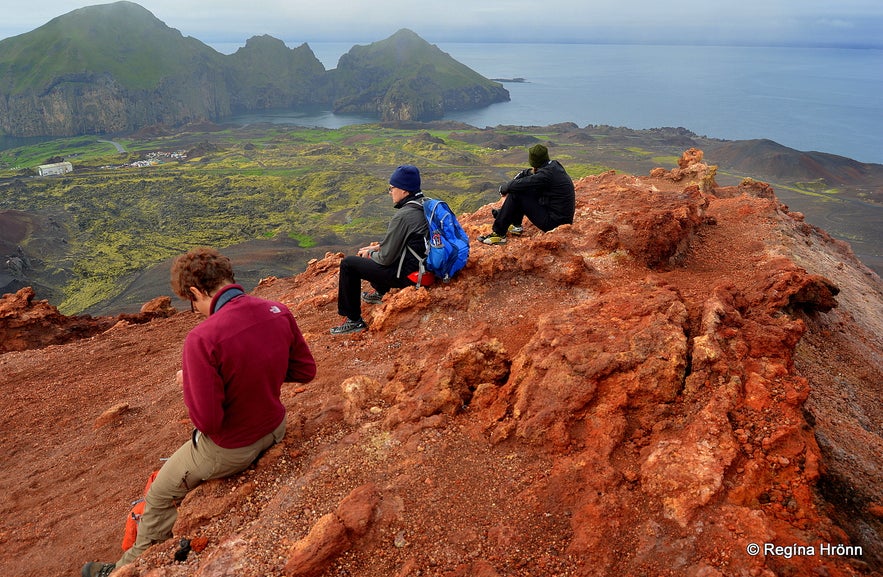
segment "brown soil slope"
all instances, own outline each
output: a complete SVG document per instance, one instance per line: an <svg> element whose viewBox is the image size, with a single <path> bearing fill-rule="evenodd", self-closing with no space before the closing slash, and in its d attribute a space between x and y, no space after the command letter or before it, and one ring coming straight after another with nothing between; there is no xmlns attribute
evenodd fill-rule
<svg viewBox="0 0 883 577"><path fill-rule="evenodd" d="M469 265L452 284L398 291L364 312L370 332L334 338L338 254L315 261L298 277L264 280L254 294L282 300L291 308L315 353L320 373L310 386L287 385L283 394L289 413L288 436L242 475L198 487L182 504L174 538L114 575L185 576L607 576L878 575L883 568L882 389L883 283L848 250L783 207L762 182L731 189L716 187L699 155L677 170L641 177L609 173L577 182L577 222L545 234L528 225L524 236L497 247L473 244ZM0 479L0 573L23 577L76 575L83 561L118 559L125 515L151 471L187 437L191 428L174 379L184 336L200 320L189 312L139 325L122 324L88 339L0 356L2 475ZM490 206L460 219L472 239L489 225ZM198 550L181 563L172 559L180 538L191 539Z"/></svg>

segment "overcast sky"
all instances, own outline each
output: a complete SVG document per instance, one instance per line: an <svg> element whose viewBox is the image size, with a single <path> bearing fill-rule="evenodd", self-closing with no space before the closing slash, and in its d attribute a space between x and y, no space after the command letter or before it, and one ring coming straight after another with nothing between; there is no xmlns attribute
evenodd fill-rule
<svg viewBox="0 0 883 577"><path fill-rule="evenodd" d="M251 36L268 34L285 41L292 47L304 42L339 41L366 43L386 38L400 28L408 28L432 43L502 41L532 42L633 43L791 44L883 47L883 0L724 0L700 2L693 0L432 0L323 0L307 2L284 0L143 0L137 2L167 25L206 43L243 43ZM0 39L30 31L78 7L105 3L83 0L0 0Z"/></svg>

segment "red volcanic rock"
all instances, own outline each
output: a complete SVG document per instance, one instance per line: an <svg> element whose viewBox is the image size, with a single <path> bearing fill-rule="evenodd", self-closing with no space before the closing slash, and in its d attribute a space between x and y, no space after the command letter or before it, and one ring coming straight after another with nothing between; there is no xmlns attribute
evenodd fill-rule
<svg viewBox="0 0 883 577"><path fill-rule="evenodd" d="M772 186L767 183L748 178L742 180L737 189L740 193L749 194L761 198L775 198L775 194Z"/></svg>
<svg viewBox="0 0 883 577"><path fill-rule="evenodd" d="M332 513L328 513L319 519L310 531L308 535L296 543L293 547L285 567L285 576L290 577L318 577L323 574L335 557L351 548L352 544L347 535L346 528L337 516Z"/></svg>
<svg viewBox="0 0 883 577"><path fill-rule="evenodd" d="M704 155L704 151L694 148L690 148L684 152L678 162L678 168L684 169L696 164L702 163Z"/></svg>
<svg viewBox="0 0 883 577"><path fill-rule="evenodd" d="M618 412L624 418L629 406L652 406L673 401L682 385L686 366L687 339L684 328L687 318L687 310L670 288L640 281L636 286L624 287L568 309L540 316L537 320L537 330L513 360L510 377L499 396L509 398L508 418L498 428L497 438L504 438L509 427L518 436L535 443L546 444L561 451L590 445L600 453L596 457L607 457L617 439L623 435L620 419L605 420L603 429L584 426L586 419L591 419L591 407L601 405L608 416Z"/></svg>
<svg viewBox="0 0 883 577"><path fill-rule="evenodd" d="M340 254L328 253L294 278L266 278L253 293L283 302L292 310L316 357L319 372L313 383L284 385L287 436L241 475L202 484L181 503L174 539L153 546L120 577L213 577L223 575L358 575L365 577L536 575L759 575L875 575L883 571L883 435L878 424L883 422L883 284L847 247L788 211L762 182L717 188L699 150L689 152L676 174L660 169L645 177L608 172L576 181L577 202L575 223L544 233L527 223L524 234L496 247L473 242L468 265L450 284L390 291L381 304L362 306L370 331L333 337ZM174 375L180 367L181 342L200 317L184 313L140 325L125 323L94 337L58 346L0 355L1 425L0 454L8 455L0 481L0 571L23 577L65 574L88 559L117 559L125 515L150 472L192 432ZM488 229L492 205L459 217L471 239ZM207 540L184 564L171 561L179 538ZM25 293L5 305L19 321L31 307ZM839 547L841 553L821 554L821 545ZM51 540L53 555L40 554Z"/></svg>
<svg viewBox="0 0 883 577"><path fill-rule="evenodd" d="M110 423L118 420L130 410L130 407L128 403L120 403L108 409L95 420L94 427L96 429L100 428Z"/></svg>
<svg viewBox="0 0 883 577"><path fill-rule="evenodd" d="M509 373L510 358L498 340L475 342L454 342L445 356L435 362L404 362L395 364L383 393L392 407L387 413L385 424L390 429L403 422L415 422L432 415L445 414L453 415L469 404L475 390L485 384L498 385L504 382Z"/></svg>
<svg viewBox="0 0 883 577"><path fill-rule="evenodd" d="M5 294L0 300L0 353L11 351L19 351L59 344L92 336L108 330L121 321L129 323L143 323L153 319L167 317L176 313L169 297L158 297L143 306L141 311L138 315L125 314L114 317L68 316L63 315L45 300L34 300L35 294L31 287L24 287L14 294Z"/></svg>
<svg viewBox="0 0 883 577"><path fill-rule="evenodd" d="M171 302L171 298L167 296L160 296L162 297L157 297L141 306L140 313L153 314L159 316L170 316L178 311L174 308Z"/></svg>
<svg viewBox="0 0 883 577"><path fill-rule="evenodd" d="M320 518L306 537L294 544L285 567L285 575L291 577L317 577L323 574L330 564L337 556L346 551L353 545L353 540L363 536L368 530L379 502L378 490L371 483L354 489L340 504L335 513L329 513Z"/></svg>
<svg viewBox="0 0 883 577"><path fill-rule="evenodd" d="M717 167L708 165L703 162L704 151L692 148L684 152L678 162L678 167L668 172L661 168L655 168L650 173L650 177L669 180L687 185L694 185L703 193L710 194L718 188L715 178Z"/></svg>
<svg viewBox="0 0 883 577"><path fill-rule="evenodd" d="M341 502L336 511L337 516L349 534L355 537L361 537L367 532L373 519L375 511L379 504L380 496L377 488L372 484L367 484L353 490Z"/></svg>
<svg viewBox="0 0 883 577"><path fill-rule="evenodd" d="M0 353L10 351L38 348L53 344L57 344L94 335L108 329L115 323L117 319L94 319L88 316L76 317L67 317L60 314L56 308L44 300L34 300L35 294L31 287L24 287L14 294L7 294L0 298Z"/></svg>

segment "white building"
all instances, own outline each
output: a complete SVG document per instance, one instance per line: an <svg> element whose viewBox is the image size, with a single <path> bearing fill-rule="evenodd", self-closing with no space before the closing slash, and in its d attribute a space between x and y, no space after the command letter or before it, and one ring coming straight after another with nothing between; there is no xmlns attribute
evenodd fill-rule
<svg viewBox="0 0 883 577"><path fill-rule="evenodd" d="M51 164L41 165L37 167L37 172L39 176L61 175L72 171L73 169L71 162L60 162Z"/></svg>

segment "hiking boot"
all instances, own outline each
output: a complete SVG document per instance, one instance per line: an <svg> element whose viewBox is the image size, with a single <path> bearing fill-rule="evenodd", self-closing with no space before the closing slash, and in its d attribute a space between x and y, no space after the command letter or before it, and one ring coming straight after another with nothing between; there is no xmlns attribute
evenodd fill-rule
<svg viewBox="0 0 883 577"><path fill-rule="evenodd" d="M367 330L367 325L361 318L355 321L348 319L340 325L330 329L331 334L337 335L348 334Z"/></svg>
<svg viewBox="0 0 883 577"><path fill-rule="evenodd" d="M478 239L479 242L490 245L503 244L507 243L505 235L500 235L494 232L489 233L491 234L479 236Z"/></svg>
<svg viewBox="0 0 883 577"><path fill-rule="evenodd" d="M369 304L381 304L383 295L379 293L375 290L371 291L366 291L361 293L361 300Z"/></svg>
<svg viewBox="0 0 883 577"><path fill-rule="evenodd" d="M115 570L116 566L114 563L88 562L83 567L81 571L81 577L107 577Z"/></svg>
<svg viewBox="0 0 883 577"><path fill-rule="evenodd" d="M508 229L508 234L517 235L522 235L524 230L522 225L510 225ZM499 210L495 208L491 211L494 219L496 220L499 215Z"/></svg>

